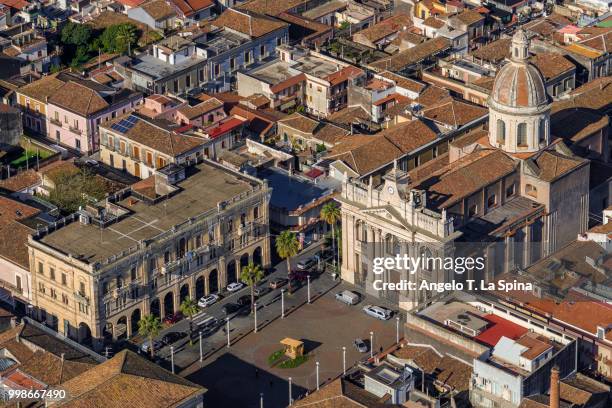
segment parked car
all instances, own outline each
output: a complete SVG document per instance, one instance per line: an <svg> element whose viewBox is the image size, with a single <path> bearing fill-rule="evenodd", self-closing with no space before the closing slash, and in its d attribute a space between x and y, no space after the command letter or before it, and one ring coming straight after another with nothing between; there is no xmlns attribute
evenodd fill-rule
<svg viewBox="0 0 612 408"><path fill-rule="evenodd" d="M291 294L293 293L302 286L302 283L298 280L290 280L289 282L288 289L288 293Z"/></svg>
<svg viewBox="0 0 612 408"><path fill-rule="evenodd" d="M187 336L187 334L182 332L169 332L162 337L161 342L165 345L170 345Z"/></svg>
<svg viewBox="0 0 612 408"><path fill-rule="evenodd" d="M313 257L309 257L309 258L301 260L296 265L298 270L307 270L317 265L317 260Z"/></svg>
<svg viewBox="0 0 612 408"><path fill-rule="evenodd" d="M150 353L150 345L149 340L145 340L142 344L140 348L142 352L149 353ZM153 340L153 350L156 351L162 348L163 344L162 342L157 340Z"/></svg>
<svg viewBox="0 0 612 408"><path fill-rule="evenodd" d="M210 295L202 297L198 302L198 306L202 308L208 307L209 306L217 302L220 298L218 295L214 294L210 294Z"/></svg>
<svg viewBox="0 0 612 408"><path fill-rule="evenodd" d="M271 289L276 289L281 287L287 284L288 283L288 279L284 278L274 278L270 280L269 285Z"/></svg>
<svg viewBox="0 0 612 408"><path fill-rule="evenodd" d="M224 305L223 305L222 309L225 314L228 315L236 312L242 308L242 306L238 304L234 303L228 303Z"/></svg>
<svg viewBox="0 0 612 408"><path fill-rule="evenodd" d="M307 271L303 270L293 270L289 275L289 280L307 281L308 277L311 274Z"/></svg>
<svg viewBox="0 0 612 408"><path fill-rule="evenodd" d="M364 353L368 351L368 348L366 344L361 338L358 338L354 340L354 345L358 352L359 351L360 353Z"/></svg>
<svg viewBox="0 0 612 408"><path fill-rule="evenodd" d="M250 305L251 301L251 296L249 295L245 295L240 297L239 297L237 301L238 305L243 306ZM257 296L255 296L255 301L257 300Z"/></svg>
<svg viewBox="0 0 612 408"><path fill-rule="evenodd" d="M271 287L262 285L260 286L255 287L254 292L254 294L258 297L262 296L270 292L271 291Z"/></svg>
<svg viewBox="0 0 612 408"><path fill-rule="evenodd" d="M361 300L361 296L359 293L351 291L345 290L341 292L340 292L335 295L336 300L345 303L349 305L353 305L357 304Z"/></svg>
<svg viewBox="0 0 612 408"><path fill-rule="evenodd" d="M174 313L174 314L166 316L163 321L168 324L174 324L183 319L183 314L180 312L178 312Z"/></svg>
<svg viewBox="0 0 612 408"><path fill-rule="evenodd" d="M232 282L234 283L230 283L227 287L227 291L231 292L235 292L241 289L245 286L244 283L240 282Z"/></svg>
<svg viewBox="0 0 612 408"><path fill-rule="evenodd" d="M367 305L363 307L363 311L368 315L381 320L386 320L390 319L393 313L392 311L386 308L379 306L369 305Z"/></svg>

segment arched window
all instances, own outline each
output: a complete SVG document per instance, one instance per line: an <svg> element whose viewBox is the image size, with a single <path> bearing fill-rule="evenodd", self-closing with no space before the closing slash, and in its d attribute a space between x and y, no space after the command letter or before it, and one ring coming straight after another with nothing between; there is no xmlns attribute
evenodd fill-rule
<svg viewBox="0 0 612 408"><path fill-rule="evenodd" d="M501 144L505 144L505 123L502 119L498 119L497 122L497 132L496 139L497 137L497 142Z"/></svg>
<svg viewBox="0 0 612 408"><path fill-rule="evenodd" d="M518 146L527 146L527 127L526 123L519 123L517 129L517 142Z"/></svg>
<svg viewBox="0 0 612 408"><path fill-rule="evenodd" d="M531 184L526 184L525 189L525 193L530 196L535 197L537 197L537 188Z"/></svg>
<svg viewBox="0 0 612 408"><path fill-rule="evenodd" d="M539 142L540 144L545 143L546 139L546 120L544 119L540 119L539 124Z"/></svg>

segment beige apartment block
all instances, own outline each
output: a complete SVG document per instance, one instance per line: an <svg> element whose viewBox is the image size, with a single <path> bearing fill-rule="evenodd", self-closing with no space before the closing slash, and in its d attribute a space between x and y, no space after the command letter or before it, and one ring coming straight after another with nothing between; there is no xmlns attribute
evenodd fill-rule
<svg viewBox="0 0 612 408"><path fill-rule="evenodd" d="M144 316L150 314L165 317L178 311L180 303L187 297L195 299L224 288L228 283L238 281L240 268L251 261L265 268L270 265L269 220L268 208L270 190L265 182L228 169L209 161L190 167L168 165L156 174L101 202L92 205L34 234L28 242L33 291L32 300L38 318L68 337L100 347L104 339L128 338L137 332L137 323Z"/></svg>

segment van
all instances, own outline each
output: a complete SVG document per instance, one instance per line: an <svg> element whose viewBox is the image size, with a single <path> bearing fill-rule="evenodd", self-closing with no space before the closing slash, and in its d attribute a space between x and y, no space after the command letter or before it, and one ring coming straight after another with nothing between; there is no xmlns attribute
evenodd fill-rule
<svg viewBox="0 0 612 408"><path fill-rule="evenodd" d="M361 299L361 295L358 293L346 290L341 292L340 292L335 295L336 300L345 303L349 305L354 305L358 303Z"/></svg>
<svg viewBox="0 0 612 408"><path fill-rule="evenodd" d="M363 307L363 311L368 315L375 318L382 320L386 320L390 319L392 315L392 311L388 309L382 307L370 305L367 305Z"/></svg>

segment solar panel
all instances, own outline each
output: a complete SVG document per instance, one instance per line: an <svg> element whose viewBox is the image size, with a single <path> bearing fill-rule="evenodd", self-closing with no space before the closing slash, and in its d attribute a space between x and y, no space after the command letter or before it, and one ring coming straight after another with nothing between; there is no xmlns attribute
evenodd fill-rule
<svg viewBox="0 0 612 408"><path fill-rule="evenodd" d="M137 122L139 118L137 116L131 115L128 118L122 119L118 122L111 125L111 129L118 131L122 133L125 133L133 127Z"/></svg>

